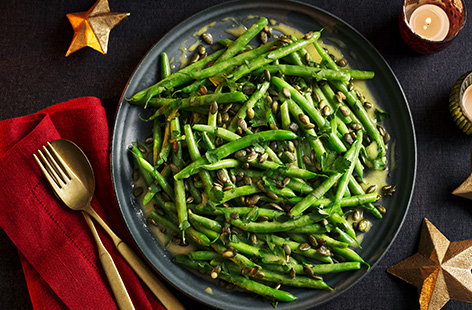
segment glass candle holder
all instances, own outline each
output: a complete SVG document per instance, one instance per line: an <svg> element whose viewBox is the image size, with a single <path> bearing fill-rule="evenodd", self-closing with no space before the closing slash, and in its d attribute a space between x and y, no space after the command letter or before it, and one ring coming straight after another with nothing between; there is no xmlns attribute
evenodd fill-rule
<svg viewBox="0 0 472 310"><path fill-rule="evenodd" d="M471 135L472 133L472 71L470 71L461 76L456 82L453 87L450 94L449 101L449 107L451 115L454 121L459 128L466 134Z"/></svg>
<svg viewBox="0 0 472 310"><path fill-rule="evenodd" d="M399 21L400 34L407 45L415 51L424 54L436 52L448 46L464 26L466 19L466 12L464 4L462 0L405 0Z"/></svg>

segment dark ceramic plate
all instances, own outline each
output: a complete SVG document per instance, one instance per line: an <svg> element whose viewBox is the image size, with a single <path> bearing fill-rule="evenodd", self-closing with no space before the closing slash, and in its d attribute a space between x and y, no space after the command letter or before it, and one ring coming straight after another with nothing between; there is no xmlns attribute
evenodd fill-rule
<svg viewBox="0 0 472 310"><path fill-rule="evenodd" d="M142 140L151 134L150 124L142 121L137 117L143 110L128 104L124 99L155 83L158 77L158 55L164 51L178 59L180 54L179 47L182 41L188 40L188 46L197 39L191 35L197 30L211 22L230 17L249 25L255 20L247 20L247 16L266 16L305 32L325 28L322 38L329 38L336 43L353 68L366 69L375 71L377 77L367 82L367 86L378 105L389 113L391 117L384 124L391 134L394 147L394 164L389 176L388 182L399 186L394 196L385 200L384 204L389 211L382 221L375 221L373 228L365 237L360 255L373 267L385 253L391 244L400 228L408 209L415 178L416 158L415 137L410 113L405 96L396 78L383 58L365 38L349 25L331 14L318 8L295 2L275 2L251 1L249 2L229 2L209 8L189 18L174 28L155 45L143 59L130 79L123 93L115 124L112 145L112 171L116 195L125 221L136 243L149 262L166 280L186 294L203 303L225 309L273 309L270 302L253 294L237 290L228 291L221 288L215 283L172 263L170 253L163 248L151 233L138 203L132 196L132 165L126 149L133 141ZM328 284L337 289L330 292L291 288L287 289L298 297L297 301L288 304L280 303L278 309L301 309L315 306L339 295L360 280L366 273L366 268L358 271L335 274L326 277ZM229 20L209 29L215 38L232 37L223 31L230 28L233 22ZM214 292L210 295L204 291L208 286Z"/></svg>

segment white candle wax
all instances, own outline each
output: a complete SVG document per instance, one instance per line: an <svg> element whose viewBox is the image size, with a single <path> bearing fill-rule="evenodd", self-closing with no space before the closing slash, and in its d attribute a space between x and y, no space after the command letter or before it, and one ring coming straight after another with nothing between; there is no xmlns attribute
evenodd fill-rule
<svg viewBox="0 0 472 310"><path fill-rule="evenodd" d="M461 102L461 106L463 110L466 117L470 120L472 120L472 85L471 85L467 87L463 94Z"/></svg>
<svg viewBox="0 0 472 310"><path fill-rule="evenodd" d="M426 4L418 7L413 11L409 20L409 25L412 30L417 34L422 37L428 40L435 41L443 41L446 37L449 31L450 24L448 16L446 12L440 7L436 5L430 4Z"/></svg>

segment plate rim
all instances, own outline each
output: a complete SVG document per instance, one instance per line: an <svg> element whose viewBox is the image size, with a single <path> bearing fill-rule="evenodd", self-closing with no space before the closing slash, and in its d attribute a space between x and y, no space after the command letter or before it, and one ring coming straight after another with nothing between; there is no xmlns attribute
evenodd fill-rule
<svg viewBox="0 0 472 310"><path fill-rule="evenodd" d="M174 26L153 44L140 60L133 71L125 85L119 100L115 115L111 140L110 167L114 194L120 210L121 216L130 235L141 255L152 268L156 272L170 285L176 288L180 292L194 300L213 307L217 306L205 300L199 299L188 292L180 288L158 269L154 265L145 254L141 246L137 241L130 226L129 220L124 213L123 207L129 207L128 205L124 206L118 198L117 187L117 177L115 171L114 159L117 156L115 144L118 141L116 135L118 124L117 120L123 105L129 104L126 100L126 93L131 83L149 56L156 47L184 25L199 17L208 13L236 5L240 5L249 4L253 5L257 3L266 4L274 4L274 1L264 0L251 1L247 0L233 0L214 5L197 12L189 16ZM310 3L306 3L296 0L282 1L290 7L293 4L307 8L312 11L316 11L338 21L344 26L361 38L368 44L368 49L372 51L379 59L386 68L391 78L393 78L394 85L398 87L399 93L403 99L403 104L406 111L406 115L411 125L412 153L413 161L412 166L411 187L406 204L405 210L397 228L390 241L383 251L369 269L357 279L348 285L341 291L326 298L313 306L319 306L340 296L364 279L366 275L370 273L385 256L395 241L403 226L409 211L415 188L417 171L417 142L414 121L406 95L397 77L387 61L372 43L362 34L348 22L328 11Z"/></svg>

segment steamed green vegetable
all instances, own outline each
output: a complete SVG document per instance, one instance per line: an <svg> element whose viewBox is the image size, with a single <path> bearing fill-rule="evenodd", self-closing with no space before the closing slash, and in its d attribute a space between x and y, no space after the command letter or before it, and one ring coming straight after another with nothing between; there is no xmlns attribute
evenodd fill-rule
<svg viewBox="0 0 472 310"><path fill-rule="evenodd" d="M167 54L163 53L160 59L161 81L129 98L129 103L143 107L153 125L146 143L137 142L129 149L137 170L142 176L147 187L144 194L144 203L154 201L155 210L150 213L150 222L160 226L172 237L197 246L190 253L177 255L172 259L177 263L276 301L290 302L296 299L289 287L332 290L322 275L338 272L347 272L369 266L352 246L359 244L357 233L367 231L371 226L361 211L365 209L380 219L386 208L374 205L381 197L363 182L370 169L384 170L387 166L387 145L383 128L361 102L359 91L353 88L352 79L373 79L374 72L345 68L346 62L336 62L318 40L322 32L311 32L300 38L281 36L267 42L271 32L267 18L261 18L236 40L220 39L221 49L207 56L205 47L198 48L198 61L172 74ZM319 64L313 61L305 48L313 44L322 60ZM255 47L253 42L258 36L264 44ZM208 43L208 33L203 41Z"/></svg>

